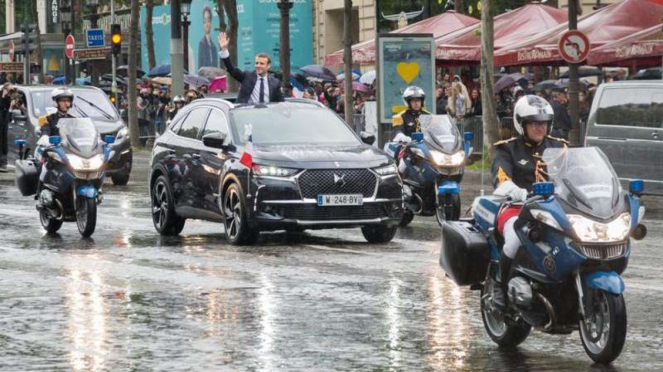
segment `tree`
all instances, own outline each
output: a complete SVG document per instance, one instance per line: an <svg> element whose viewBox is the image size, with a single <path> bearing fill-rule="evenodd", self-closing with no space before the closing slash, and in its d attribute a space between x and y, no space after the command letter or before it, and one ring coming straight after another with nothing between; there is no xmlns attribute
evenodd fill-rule
<svg viewBox="0 0 663 372"><path fill-rule="evenodd" d="M128 75L128 81L131 82L127 85L129 105L129 126L131 142L135 146L139 144L140 138L140 134L138 125L137 104L137 92L135 88L135 83L137 79L138 51L138 44L139 6L139 0L131 0L131 13L129 39L129 49L128 64L129 68Z"/></svg>
<svg viewBox="0 0 663 372"><path fill-rule="evenodd" d="M153 35L152 20L153 16L154 0L146 0L145 4L146 10L145 28L146 42L148 62L149 71L156 66L155 55Z"/></svg>
<svg viewBox="0 0 663 372"><path fill-rule="evenodd" d="M482 37L481 70L481 84L483 117L482 117L484 132L484 148L486 145L486 138L488 141L489 151L491 160L495 152L492 144L499 140L499 134L497 116L494 98L494 61L493 57L494 53L494 26L493 19L494 15L493 6L493 0L481 0L482 7L481 12L481 33Z"/></svg>
<svg viewBox="0 0 663 372"><path fill-rule="evenodd" d="M344 7L344 30L343 34L344 54L343 58L344 62L345 90L344 101L345 115L345 119L349 126L354 127L352 87L352 52L351 48L352 44L351 30L352 0L345 0Z"/></svg>
<svg viewBox="0 0 663 372"><path fill-rule="evenodd" d="M34 62L38 63L39 65L43 65L42 51L40 33L39 22L35 21L35 33L37 36L35 39L36 46L34 56ZM38 20L37 7L38 0L33 0L31 10L31 18L34 20ZM38 77L39 75L38 82L43 82L44 81L43 77L44 65L39 70Z"/></svg>

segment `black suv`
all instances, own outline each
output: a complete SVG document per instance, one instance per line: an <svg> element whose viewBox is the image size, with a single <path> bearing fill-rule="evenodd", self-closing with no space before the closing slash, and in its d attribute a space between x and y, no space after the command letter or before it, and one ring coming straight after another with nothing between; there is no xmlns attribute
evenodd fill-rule
<svg viewBox="0 0 663 372"><path fill-rule="evenodd" d="M115 185L127 185L132 167L132 149L127 127L120 117L118 112L101 89L87 86L73 86L69 88L74 93L74 101L70 114L76 117L89 117L93 121L103 141L107 135L115 136L115 141L111 146L110 157L105 170L105 175L110 177ZM16 86L17 91L25 105L24 109L13 112L12 119L9 123L9 132L10 160L19 159L19 147L13 143L15 139L26 139L28 151L33 151L40 136L38 118L56 110L50 93L58 86L39 85L37 86Z"/></svg>
<svg viewBox="0 0 663 372"><path fill-rule="evenodd" d="M337 115L317 102L309 100L295 100L264 105L238 105L216 98L195 100L179 112L166 132L156 141L151 158L150 190L154 226L161 235L177 235L182 231L186 218L224 222L227 240L233 244L253 244L261 231L281 230L296 231L315 229L360 227L368 242L388 242L393 238L402 215L402 183L392 158L370 145L376 138L366 132L358 136Z"/></svg>

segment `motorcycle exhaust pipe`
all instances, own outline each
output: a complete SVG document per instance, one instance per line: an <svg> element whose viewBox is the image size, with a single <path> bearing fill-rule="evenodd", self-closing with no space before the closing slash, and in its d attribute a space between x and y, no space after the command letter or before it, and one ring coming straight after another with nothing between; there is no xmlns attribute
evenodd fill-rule
<svg viewBox="0 0 663 372"><path fill-rule="evenodd" d="M641 240L645 238L647 234L647 230L646 226L642 224L638 224L633 230L631 233L631 237L635 239L636 240Z"/></svg>
<svg viewBox="0 0 663 372"><path fill-rule="evenodd" d="M542 302L545 308L549 318L549 322L544 326L544 330L547 331L553 330L552 329L556 322L556 319L555 312L551 304L546 297L541 294L542 293L537 293L537 295L538 299Z"/></svg>

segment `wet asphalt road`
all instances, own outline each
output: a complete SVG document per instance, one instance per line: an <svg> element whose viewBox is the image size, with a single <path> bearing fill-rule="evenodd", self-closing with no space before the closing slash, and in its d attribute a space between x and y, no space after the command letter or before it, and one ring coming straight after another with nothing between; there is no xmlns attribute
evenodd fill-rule
<svg viewBox="0 0 663 372"><path fill-rule="evenodd" d="M180 238L161 238L152 228L146 182L147 153L139 153L129 187L106 186L104 203L99 207L98 227L92 239L81 239L74 224L66 223L58 236L44 236L31 198L22 198L7 176L0 178L0 371L221 371L569 371L663 371L663 275L660 242L663 236L661 199L649 199L648 238L635 244L626 276L629 327L626 345L620 358L610 367L593 366L583 350L578 333L567 336L553 336L534 331L516 351L501 351L488 339L480 319L478 293L456 286L445 277L438 264L439 230L433 218L416 218L411 227L401 230L394 241L385 245L366 244L359 230L322 231L293 235L274 233L265 235L256 246L239 248L225 244L221 225L189 220ZM470 175L464 184L464 206L478 193L477 176Z"/></svg>

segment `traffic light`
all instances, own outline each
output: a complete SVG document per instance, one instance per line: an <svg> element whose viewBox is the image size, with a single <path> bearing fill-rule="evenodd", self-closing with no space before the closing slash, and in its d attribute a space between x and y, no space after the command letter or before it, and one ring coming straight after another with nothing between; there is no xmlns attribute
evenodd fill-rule
<svg viewBox="0 0 663 372"><path fill-rule="evenodd" d="M112 51L113 55L117 55L121 54L121 51L122 37L120 24L112 24L111 27L111 39Z"/></svg>
<svg viewBox="0 0 663 372"><path fill-rule="evenodd" d="M110 93L109 98L110 102L114 105L116 104L116 94L114 93Z"/></svg>
<svg viewBox="0 0 663 372"><path fill-rule="evenodd" d="M21 42L22 42L23 52L28 54L32 52L36 49L36 43L35 43L37 35L36 34L36 25L33 23L30 24L24 23L20 26L20 29L23 34Z"/></svg>

